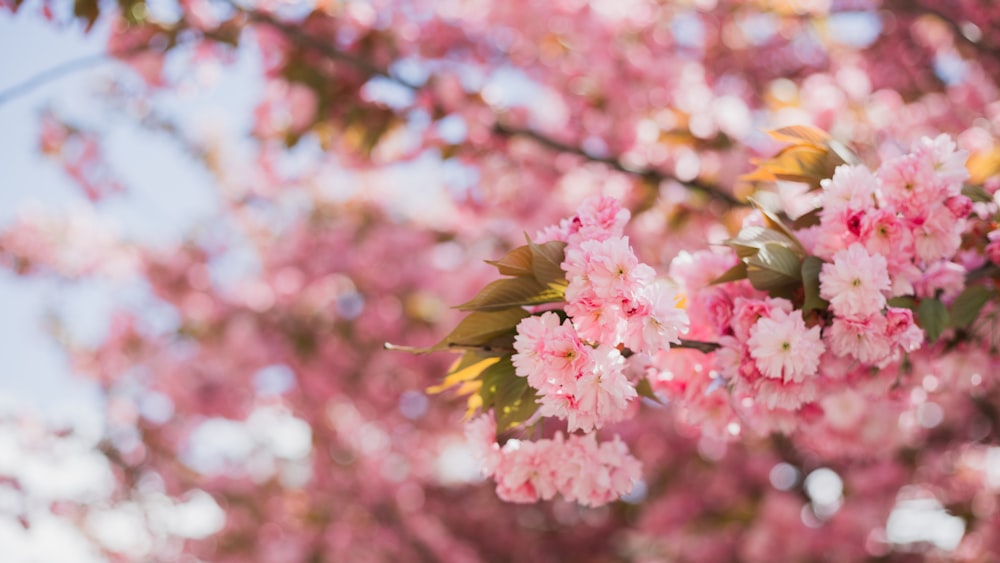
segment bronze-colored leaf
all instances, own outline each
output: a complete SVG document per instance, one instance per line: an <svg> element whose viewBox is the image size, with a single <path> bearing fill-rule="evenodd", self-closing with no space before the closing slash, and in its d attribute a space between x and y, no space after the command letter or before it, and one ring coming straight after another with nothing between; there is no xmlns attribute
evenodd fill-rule
<svg viewBox="0 0 1000 563"><path fill-rule="evenodd" d="M795 252L784 246L776 243L767 243L760 249L756 255L745 260L747 267L747 277L755 288L761 290L770 290L790 285L801 281L801 264L798 256Z"/></svg>
<svg viewBox="0 0 1000 563"><path fill-rule="evenodd" d="M770 136L780 142L784 142L794 144L803 144L810 145L821 148L825 148L832 138L824 131L818 128L806 125L799 125L784 127L767 132Z"/></svg>
<svg viewBox="0 0 1000 563"><path fill-rule="evenodd" d="M519 308L513 308L495 312L474 312L465 317L447 336L434 346L423 350L425 352L468 347L484 347L488 353L490 347L495 344L495 340L505 336L511 338L520 320L528 316L528 312Z"/></svg>
<svg viewBox="0 0 1000 563"><path fill-rule="evenodd" d="M532 254L532 263L533 273L538 282L544 286L548 287L552 284L564 286L567 284L561 265L565 258L565 251L566 243L559 241L551 241L541 244L534 243L529 240L528 245Z"/></svg>
<svg viewBox="0 0 1000 563"><path fill-rule="evenodd" d="M501 275L514 276L533 276L534 272L532 268L532 252L528 245L522 245L510 251L500 259L495 261L487 261L485 262L496 267Z"/></svg>

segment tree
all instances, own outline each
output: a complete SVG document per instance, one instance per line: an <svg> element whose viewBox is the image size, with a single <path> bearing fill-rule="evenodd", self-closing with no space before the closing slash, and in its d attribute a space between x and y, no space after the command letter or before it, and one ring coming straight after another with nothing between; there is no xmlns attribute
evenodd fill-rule
<svg viewBox="0 0 1000 563"><path fill-rule="evenodd" d="M2 264L21 275L87 279L123 272L151 288L150 306L168 304L173 322L152 324L142 310L121 310L96 348L65 342L76 370L100 383L109 400L106 432L96 447L116 477L106 505L60 503L52 510L88 529L88 515L113 506L147 514L149 543L123 546L95 538L110 559L242 561L529 560L843 560L928 558L982 560L996 554L998 394L996 344L997 115L997 10L985 2L564 2L547 3L319 2L309 5L188 0L174 4L78 1L72 7L7 1L17 18L40 12L62 27L110 25L108 54L133 70L107 92L117 111L179 144L217 180L219 220L168 250L110 238L82 262L75 231L29 219L9 226L0 238ZM226 152L233 140L193 137L156 108L197 64L229 64L247 50L259 53L263 93L254 111L249 155ZM41 142L99 208L129 190L102 159L101 133L49 116ZM203 538L156 526L156 506L204 501L206 493L225 515L222 527ZM504 503L469 470L463 416L491 409L467 425L505 500L562 498L535 504ZM257 268L233 281L219 273L236 249L252 254ZM600 405L585 412L575 381L597 381ZM611 466L603 486L565 485L596 466ZM385 341L440 351L420 356L382 348ZM555 485L536 475L551 465L567 474ZM959 531L949 535L919 534L918 525ZM221 435L234 448L211 454ZM447 348L464 353L450 369Z"/></svg>

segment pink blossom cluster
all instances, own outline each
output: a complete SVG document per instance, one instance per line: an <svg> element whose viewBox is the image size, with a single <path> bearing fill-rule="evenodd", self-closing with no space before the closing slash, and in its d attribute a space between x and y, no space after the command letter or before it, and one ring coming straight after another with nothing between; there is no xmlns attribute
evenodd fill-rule
<svg viewBox="0 0 1000 563"><path fill-rule="evenodd" d="M519 352L512 357L517 375L527 377L529 384L539 392L540 415L566 419L569 431L580 430L588 432L609 423L617 422L626 418L630 401L637 396L635 388L625 375L625 359L618 349L607 345L594 348L581 340L569 320L561 323L556 312L547 312L539 316L528 317L519 324L514 348Z"/></svg>
<svg viewBox="0 0 1000 563"><path fill-rule="evenodd" d="M815 429L849 427L859 420L868 396L884 396L900 375L904 354L912 355L922 348L926 338L911 309L896 305L892 298L940 299L947 303L964 289L967 271L983 262L959 253L972 201L961 193L965 156L946 135L916 142L909 153L887 161L874 173L862 165L841 165L830 180L823 181L818 225L794 232L806 252L823 260L818 277L818 294L828 305L823 311L799 310L791 298L769 296L746 280L720 284L711 283L738 262L734 253L707 251L680 254L671 265L671 274L679 280L688 298L688 314L697 321L691 328L691 337L719 343L719 349L708 357L680 362L695 375L669 369L651 380L655 390L684 400L684 409L693 420L715 419L754 426L759 429L793 431L804 424ZM893 403L890 419L907 407L895 397ZM753 213L745 225L763 225L762 217ZM662 354L657 364L668 366L675 364ZM692 382L696 379L719 381L719 386ZM837 402L826 399L833 396L852 398ZM687 389L706 389L693 395Z"/></svg>
<svg viewBox="0 0 1000 563"><path fill-rule="evenodd" d="M843 292L844 283L859 283L854 290L837 299L834 309L838 316L864 316L880 309L885 297L908 295L934 296L939 290L947 296L958 295L964 284L964 267L951 262L960 248L967 218L973 207L971 199L961 193L963 182L969 176L964 165L967 155L945 134L932 139L925 137L914 143L909 153L886 161L873 173L863 165L841 165L830 180L823 180L820 225L797 233L810 252L826 261L834 261L834 266L823 271L824 299ZM847 269L857 273L859 278L847 277Z"/></svg>
<svg viewBox="0 0 1000 563"><path fill-rule="evenodd" d="M738 394L747 394L756 398L770 409L796 409L817 397L816 377L825 347L822 341L819 326L807 327L800 311L794 310L791 302L782 298L752 298L736 297L732 304L731 333L719 338L720 349L716 356L717 368Z"/></svg>
<svg viewBox="0 0 1000 563"><path fill-rule="evenodd" d="M969 176L964 165L966 155L945 134L934 139L924 138L914 143L910 153L885 161L874 174L862 165L843 165L837 169L832 179L824 181L819 225L804 237L815 242L811 250L826 261L820 274L820 296L829 301L834 317L824 336L831 350L839 356L848 356L866 364L883 367L920 347L924 339L909 310L887 306L888 298L913 295L923 298L941 296L950 300L964 289L966 265L953 261L960 247L967 217L972 209L972 201L961 193L962 183Z"/></svg>
<svg viewBox="0 0 1000 563"><path fill-rule="evenodd" d="M507 442L517 446L505 446L503 461L486 463L486 472L497 476L499 495L512 500L526 501L551 498L556 491L583 504L604 504L631 488L638 474L638 464L619 440L597 448L594 430L633 417L637 389L627 374L631 354L647 355L666 349L688 330L687 313L678 306L677 292L665 282L655 280L655 270L638 260L622 231L630 213L611 197L588 198L575 217L543 230L538 237L542 241L559 240L567 243L562 267L567 276L565 312L547 311L524 318L518 325L512 360L517 376L524 377L538 393L539 415L567 421L567 430L588 433L582 437L572 434L564 441L560 434L553 440ZM577 465L566 460L580 460L580 466L593 466L587 460L600 459L596 467L623 467L629 469L595 481L559 478L543 469L552 463L564 468Z"/></svg>
<svg viewBox="0 0 1000 563"><path fill-rule="evenodd" d="M509 502L528 503L552 499L558 493L567 500L588 506L603 505L631 492L641 476L641 463L629 453L626 445L616 435L614 440L598 443L594 433L582 435L556 433L553 438L533 441L510 439L501 447L495 440L496 424L492 414L479 416L466 425L466 433L486 476L491 476L496 480L498 497Z"/></svg>
<svg viewBox="0 0 1000 563"><path fill-rule="evenodd" d="M541 415L567 419L569 431L580 430L587 432L626 418L630 401L638 395L625 374L626 360L619 347L638 353L668 349L688 327L687 314L677 306L677 294L671 286L655 279L655 270L637 259L622 230L630 215L615 199L608 197L588 198L576 216L542 232L542 238L554 237L567 243L562 267L567 276L565 322L554 311L526 318L518 326L513 359L517 375L528 378L529 384L540 392Z"/></svg>

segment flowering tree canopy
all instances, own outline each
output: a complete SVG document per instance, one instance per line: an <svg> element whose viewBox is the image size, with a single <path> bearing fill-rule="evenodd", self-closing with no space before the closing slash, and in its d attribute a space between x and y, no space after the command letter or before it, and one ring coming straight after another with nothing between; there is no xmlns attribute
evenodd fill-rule
<svg viewBox="0 0 1000 563"><path fill-rule="evenodd" d="M82 124L52 108L41 113L39 148L78 186L94 213L86 218L39 212L24 214L0 230L0 265L23 278L131 284L145 291L142 303L121 303L96 345L54 329L75 372L101 386L105 424L94 443L20 419L0 419L25 449L92 450L108 486L84 499L41 498L24 468L0 462L1 512L30 530L40 511L71 522L102 557L114 561L735 561L990 560L1000 555L1000 335L1000 142L1000 10L987 1L878 0L746 1L559 0L553 2L136 0L0 1L2 18L44 18L56 27L107 36L106 56L121 64L100 95L110 120ZM217 215L168 246L103 231L100 216L132 192L103 141L120 120L179 147L212 183ZM248 65L257 91L242 136L184 127L172 108L206 85L199 71ZM123 541L101 524L126 514L142 541ZM181 525L188 513L219 515L199 530ZM24 92L0 91L0 105Z"/></svg>

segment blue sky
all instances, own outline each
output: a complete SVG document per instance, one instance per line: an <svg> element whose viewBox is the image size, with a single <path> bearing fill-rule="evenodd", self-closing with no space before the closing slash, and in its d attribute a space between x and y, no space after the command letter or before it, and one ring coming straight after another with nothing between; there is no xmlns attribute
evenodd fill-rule
<svg viewBox="0 0 1000 563"><path fill-rule="evenodd" d="M101 202L95 211L97 221L130 240L155 245L171 243L193 226L209 222L217 208L213 180L171 140L140 128L135 122L103 105L96 91L113 76L130 78L123 65L109 60L62 76L0 106L0 229L27 209L64 216L88 211L89 203L53 161L38 152L38 125L40 113L47 107L71 121L99 125L113 170L126 186L126 193ZM40 410L55 419L75 418L96 408L100 397L92 385L70 375L66 359L44 328L46 316L54 314L65 321L75 338L91 344L101 341L109 312L122 303L140 303L148 297L138 284L127 285L93 282L79 284L34 278L22 279L0 271L0 353L4 354L0 376L0 411L13 407ZM182 130L196 137L215 127L228 139L248 130L250 124L245 121L260 90L255 54L244 51L235 66L208 70L206 80L192 79L186 94L167 92L155 98L156 108L179 123ZM41 19L29 7L14 15L0 11L0 93L62 63L101 52L108 33L99 26L87 35L77 26L62 29ZM187 72L191 69L177 68L173 72Z"/></svg>

